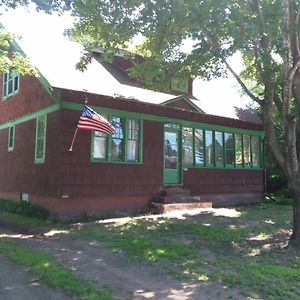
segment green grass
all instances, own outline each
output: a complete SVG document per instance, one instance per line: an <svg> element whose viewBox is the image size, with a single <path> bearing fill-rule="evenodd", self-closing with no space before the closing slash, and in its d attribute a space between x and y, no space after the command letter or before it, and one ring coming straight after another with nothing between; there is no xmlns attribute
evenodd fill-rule
<svg viewBox="0 0 300 300"><path fill-rule="evenodd" d="M283 230L291 229L292 211L290 206L282 206L270 204L251 206L243 206L238 209L241 214L239 218L231 218L210 216L210 218L201 224L201 216L196 218L189 218L185 220L168 220L164 219L156 220L145 219L141 220L132 219L129 223L121 225L112 224L108 225L97 224L80 230L75 235L103 244L109 249L122 252L133 259L154 264L180 279L196 281L204 281L208 283L219 283L230 288L238 288L246 296L255 299L300 299L300 260L298 252L294 253L289 249L285 249L274 251L263 246L273 242L273 238ZM258 250L258 256L248 256L254 250ZM250 237L258 237L258 240L250 241Z"/></svg>
<svg viewBox="0 0 300 300"><path fill-rule="evenodd" d="M18 246L15 242L12 241L0 240L0 252L4 253L9 259L17 264L30 268L31 272L39 276L41 281L50 287L57 289L61 289L67 292L80 297L81 299L92 300L109 300L116 299L112 296L110 291L96 289L93 285L78 278L68 269L59 264L50 256L44 253L27 248Z"/></svg>
<svg viewBox="0 0 300 300"><path fill-rule="evenodd" d="M34 218L32 218L16 214L6 212L2 212L1 214L0 212L0 220L13 222L22 225L24 225L36 227L36 226L41 227L46 227L52 224L48 221L43 220Z"/></svg>

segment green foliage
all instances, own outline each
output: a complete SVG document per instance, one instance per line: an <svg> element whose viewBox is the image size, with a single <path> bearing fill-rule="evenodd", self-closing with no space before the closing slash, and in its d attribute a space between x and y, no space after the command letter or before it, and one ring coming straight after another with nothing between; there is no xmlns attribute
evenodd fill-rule
<svg viewBox="0 0 300 300"><path fill-rule="evenodd" d="M0 241L0 252L4 253L10 260L18 264L29 268L30 271L39 276L42 282L51 287L57 289L62 289L67 292L78 296L82 299L91 300L111 300L115 299L109 291L96 289L92 284L83 281L75 276L72 271L60 265L50 256L44 253L24 247L19 247L16 243L7 241Z"/></svg>
<svg viewBox="0 0 300 300"><path fill-rule="evenodd" d="M23 215L24 216L34 218L45 220L49 219L50 215L49 211L46 209L42 207L32 203L23 201L16 203L18 202L12 202L14 201L0 199L0 212L7 212L15 214Z"/></svg>

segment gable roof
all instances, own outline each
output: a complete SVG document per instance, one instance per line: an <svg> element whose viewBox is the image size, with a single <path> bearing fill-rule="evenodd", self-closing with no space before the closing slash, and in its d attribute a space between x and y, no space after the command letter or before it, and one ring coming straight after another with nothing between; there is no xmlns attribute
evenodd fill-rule
<svg viewBox="0 0 300 300"><path fill-rule="evenodd" d="M13 45L17 51L21 51L40 72L41 77L45 78L51 87L56 88L60 88L97 94L117 98L121 98L134 99L143 102L164 105L169 103L169 101L178 101L178 95L155 91L143 88L134 84L128 76L116 69L117 67L111 64L92 58L91 63L87 65L86 70L82 72L76 69L76 65L86 50L81 44L68 40L65 36L57 36L56 45L45 37L42 38L38 43L29 36L23 35L21 39L16 39ZM186 96L179 96L183 101L187 101L192 109L204 113L199 106L200 100L190 99Z"/></svg>

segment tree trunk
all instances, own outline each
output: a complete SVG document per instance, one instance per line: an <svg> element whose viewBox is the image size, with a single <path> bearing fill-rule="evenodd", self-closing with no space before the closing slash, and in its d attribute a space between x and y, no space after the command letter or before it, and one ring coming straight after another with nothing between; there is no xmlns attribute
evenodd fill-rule
<svg viewBox="0 0 300 300"><path fill-rule="evenodd" d="M296 246L294 247L300 248L300 186L294 187L296 188L291 187L293 202L293 231L291 236L289 245Z"/></svg>

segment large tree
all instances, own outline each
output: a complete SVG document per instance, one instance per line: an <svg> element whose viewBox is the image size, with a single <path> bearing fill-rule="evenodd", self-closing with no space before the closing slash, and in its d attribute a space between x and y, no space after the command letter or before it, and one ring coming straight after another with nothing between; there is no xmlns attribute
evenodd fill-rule
<svg viewBox="0 0 300 300"><path fill-rule="evenodd" d="M299 168L300 128L300 43L299 39L300 27L300 0L113 0L38 1L33 1L42 9L41 3L48 3L46 10L59 9L52 4L59 3L59 8L71 9L78 22L73 29L69 31L70 36L90 47L97 47L105 53L107 58L120 48L126 48L132 39L140 34L143 38L143 44L136 50L149 58L141 65L136 65L131 74L137 76L148 85L155 86L163 85L165 79L176 76L194 75L209 78L223 76L231 72L246 94L261 107L267 141L278 164L286 176L294 201L293 210L294 214L293 231L290 241L300 248L300 172ZM240 74L236 73L227 59L238 51L244 60L245 70ZM181 46L189 39L193 44L191 53L181 52ZM87 53L79 65L83 67L90 59ZM10 5L15 2L24 3L31 1L6 1ZM274 121L274 117L280 118L280 122ZM279 125L281 135L276 134Z"/></svg>

